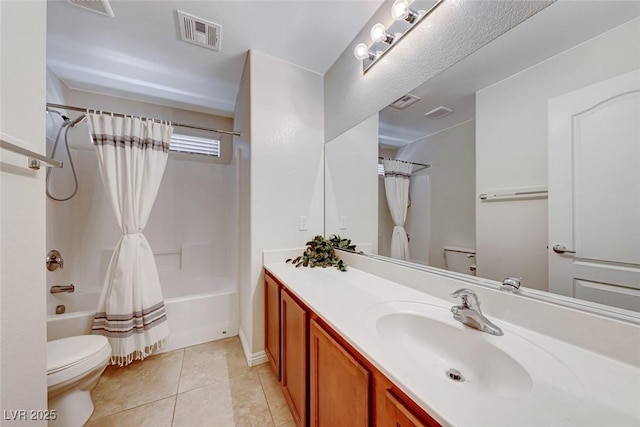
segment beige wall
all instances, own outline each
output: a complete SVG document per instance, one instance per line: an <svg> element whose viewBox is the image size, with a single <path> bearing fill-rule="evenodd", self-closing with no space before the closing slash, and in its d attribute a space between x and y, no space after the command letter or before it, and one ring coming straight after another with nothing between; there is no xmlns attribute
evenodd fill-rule
<svg viewBox="0 0 640 427"><path fill-rule="evenodd" d="M46 425L46 421L5 420L4 411L27 410L47 410L45 283L45 214L44 185L45 167L36 172L26 168L27 157L0 150L0 337L0 408L3 412L2 425ZM1 57L0 80L0 130L3 139L39 153L45 153L45 116L44 112L46 72L46 1L1 1L0 6L0 46Z"/></svg>
<svg viewBox="0 0 640 427"><path fill-rule="evenodd" d="M236 115L243 137L237 140L237 147L250 150L249 160L243 156L240 166L240 196L241 209L248 206L249 230L243 229L247 225L246 216L240 216L240 264L241 338L248 358L254 361L264 359L264 339L262 254L264 250L304 247L304 243L318 234L323 234L324 218L324 191L323 178L324 156L323 81L322 76L281 60L252 50L242 79ZM306 216L308 230L299 230L299 216Z"/></svg>
<svg viewBox="0 0 640 427"><path fill-rule="evenodd" d="M253 358L252 354L260 350L254 348L248 340L253 338L253 328L254 308L252 299L254 291L252 283L251 230L251 162L252 158L251 143L251 62L252 56L248 52L245 62L238 95L236 102L234 129L241 132L241 136L234 138L234 148L237 160L237 207L238 212L236 232L238 233L238 281L240 312L240 333L245 353L248 359Z"/></svg>

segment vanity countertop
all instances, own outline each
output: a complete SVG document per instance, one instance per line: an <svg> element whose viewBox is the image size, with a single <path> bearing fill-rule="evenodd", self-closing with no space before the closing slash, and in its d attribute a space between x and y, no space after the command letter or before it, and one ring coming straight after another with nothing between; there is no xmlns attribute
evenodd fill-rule
<svg viewBox="0 0 640 427"><path fill-rule="evenodd" d="M351 267L345 273L332 268L298 268L283 262L266 263L265 268L409 396L419 405L443 425L468 426L530 425L579 426L640 426L640 368L487 315L489 319L503 329L505 336L493 336L467 327L453 320L449 309L460 301L442 299ZM415 318L423 311L428 323L403 323L405 318L388 316L391 321L384 324L378 321L383 316L404 311ZM445 367L460 369L465 378L465 382L456 382L447 377ZM471 286L460 281L460 288ZM392 322L397 329L388 329ZM457 289L453 282L451 292Z"/></svg>

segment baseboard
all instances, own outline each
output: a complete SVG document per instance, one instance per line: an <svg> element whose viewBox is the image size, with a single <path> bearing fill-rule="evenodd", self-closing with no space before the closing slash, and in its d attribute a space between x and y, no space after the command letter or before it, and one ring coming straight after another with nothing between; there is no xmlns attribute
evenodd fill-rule
<svg viewBox="0 0 640 427"><path fill-rule="evenodd" d="M253 367L267 362L268 360L266 354L264 350L254 353L250 353L248 343L243 330L240 326L239 331L239 336L244 354L247 362L248 366Z"/></svg>

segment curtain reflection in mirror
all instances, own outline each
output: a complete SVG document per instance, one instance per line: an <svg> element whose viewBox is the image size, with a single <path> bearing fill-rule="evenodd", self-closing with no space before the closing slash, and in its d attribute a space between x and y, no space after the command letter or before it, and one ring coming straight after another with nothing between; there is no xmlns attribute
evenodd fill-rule
<svg viewBox="0 0 640 427"><path fill-rule="evenodd" d="M404 226L408 209L409 197L409 187L412 168L414 164L397 160L384 159L383 163L385 175L384 178L386 199L388 204L389 210L394 223L392 235L390 256L397 259L406 260L410 259L408 237Z"/></svg>

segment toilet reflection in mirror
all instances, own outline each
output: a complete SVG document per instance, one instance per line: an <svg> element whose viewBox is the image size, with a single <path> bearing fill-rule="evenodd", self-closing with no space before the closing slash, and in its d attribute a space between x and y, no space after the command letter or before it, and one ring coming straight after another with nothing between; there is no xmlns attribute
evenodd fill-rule
<svg viewBox="0 0 640 427"><path fill-rule="evenodd" d="M639 2L556 2L409 93L420 100L401 110L390 105L326 145L326 234L338 233L356 242L371 243L375 254L389 256L393 224L386 201L383 179L377 175L378 156L432 165L411 175L406 223L411 263L472 274L499 282L508 276L521 277L525 295L552 297L557 300L623 314L630 319L639 319L640 305L640 199L640 160L637 155L640 140L640 20ZM463 248L475 256L473 263L459 268L447 260L447 247ZM427 114L441 106L454 111L437 117ZM337 217L349 217L348 227L339 228ZM552 251L553 246L567 248L563 253Z"/></svg>

